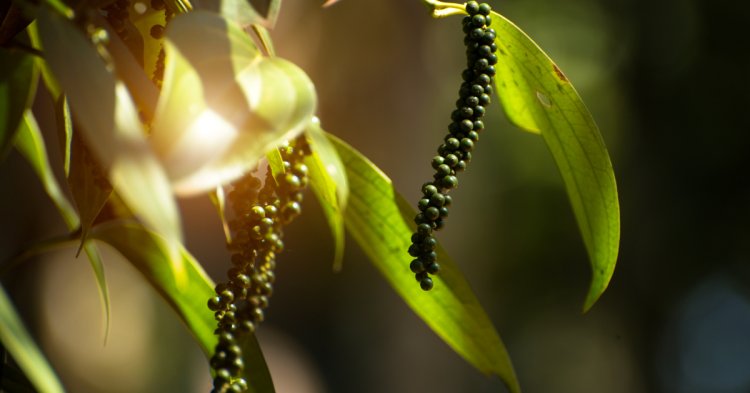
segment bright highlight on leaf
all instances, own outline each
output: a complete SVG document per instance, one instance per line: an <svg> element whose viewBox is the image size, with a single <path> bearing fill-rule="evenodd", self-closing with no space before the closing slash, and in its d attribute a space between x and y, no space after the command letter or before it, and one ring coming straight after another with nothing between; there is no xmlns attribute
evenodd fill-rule
<svg viewBox="0 0 750 393"><path fill-rule="evenodd" d="M316 106L316 94L312 83L305 73L292 63L277 57L262 57L250 36L234 23L216 14L198 11L176 17L170 24L165 42L167 57L162 95L159 102L152 130L152 143L163 162L176 192L183 194L206 192L237 178L256 165L259 159L283 141L292 139L310 122ZM175 141L193 140L186 135L209 109L237 130L236 136L229 145L221 141L199 154L192 152L198 143L175 144ZM209 130L214 138L215 129Z"/></svg>
<svg viewBox="0 0 750 393"><path fill-rule="evenodd" d="M98 48L70 22L42 7L39 12L38 27L45 58L60 85L66 94L85 141L101 164L109 173L109 178L116 192L133 212L149 226L169 239L175 250L182 238L180 219L167 177L147 141L135 106L126 88L115 77L99 54L104 48ZM69 53L76 53L76 62L70 62Z"/></svg>
<svg viewBox="0 0 750 393"><path fill-rule="evenodd" d="M616 183L610 158L597 126L581 98L557 65L520 29L502 15L492 12L492 26L497 32L498 59L495 81L499 97L510 121L524 130L541 134L550 150L561 174L591 262L593 274L591 285L584 304L584 310L588 310L596 301L607 287L615 268L619 248L620 230L620 215Z"/></svg>
<svg viewBox="0 0 750 393"><path fill-rule="evenodd" d="M345 216L347 229L373 263L414 312L428 324L450 347L481 372L499 376L513 393L521 392L507 351L497 332L463 276L441 247L436 248L441 265L441 273L435 277L435 288L429 292L422 291L409 268L411 258L406 251L410 244L410 237L415 228L411 219L416 213L394 189L389 178L364 156L339 139L329 136L345 165L350 186L349 201Z"/></svg>
<svg viewBox="0 0 750 393"><path fill-rule="evenodd" d="M333 271L340 271L343 265L345 237L344 226L344 214L349 194L349 186L344 166L335 148L327 138L324 131L320 128L320 121L315 117L307 129L307 134L310 140L312 155L306 158L306 163L309 168L311 185L322 207L331 230L334 241L334 250Z"/></svg>

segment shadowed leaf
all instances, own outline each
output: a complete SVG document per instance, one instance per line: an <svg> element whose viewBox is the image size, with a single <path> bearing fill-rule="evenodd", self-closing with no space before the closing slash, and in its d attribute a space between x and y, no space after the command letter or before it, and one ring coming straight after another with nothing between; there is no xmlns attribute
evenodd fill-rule
<svg viewBox="0 0 750 393"><path fill-rule="evenodd" d="M30 54L19 50L14 50L0 47L0 160L4 159L12 144L25 110L30 107L34 97L37 83L38 75L34 57Z"/></svg>
<svg viewBox="0 0 750 393"><path fill-rule="evenodd" d="M72 230L78 227L80 223L77 213L61 190L50 165L47 154L42 135L38 125L32 113L29 109L24 116L15 139L15 146L31 165L42 183L45 190L60 212L68 228Z"/></svg>

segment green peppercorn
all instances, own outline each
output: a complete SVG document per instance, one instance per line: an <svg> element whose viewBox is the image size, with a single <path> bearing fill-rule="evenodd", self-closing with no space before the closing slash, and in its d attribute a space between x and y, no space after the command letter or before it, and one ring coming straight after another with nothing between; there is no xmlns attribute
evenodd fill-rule
<svg viewBox="0 0 750 393"><path fill-rule="evenodd" d="M474 148L474 144L473 141L468 138L462 138L460 142L460 148L464 151L470 151Z"/></svg>
<svg viewBox="0 0 750 393"><path fill-rule="evenodd" d="M442 193L437 193L432 195L429 201L432 206L441 207L444 205L445 201L445 197Z"/></svg>
<svg viewBox="0 0 750 393"><path fill-rule="evenodd" d="M445 156L445 164L446 164L451 167L452 167L456 165L458 161L458 157L455 155L453 154L449 154ZM437 192L437 188L435 188L435 192Z"/></svg>
<svg viewBox="0 0 750 393"><path fill-rule="evenodd" d="M428 197L438 192L438 188L433 185L434 184L428 183L423 186L422 190L424 195ZM446 158L446 162L448 160L447 156Z"/></svg>
<svg viewBox="0 0 750 393"><path fill-rule="evenodd" d="M435 207L430 207L426 209L424 213L426 218L430 220L434 220L438 218L440 214L439 213L439 209Z"/></svg>
<svg viewBox="0 0 750 393"><path fill-rule="evenodd" d="M410 270L414 273L419 273L425 270L424 264L418 259L414 259L410 264Z"/></svg>
<svg viewBox="0 0 750 393"><path fill-rule="evenodd" d="M482 3L478 5L478 13L485 16L490 15L491 9L491 7L486 3Z"/></svg>
<svg viewBox="0 0 750 393"><path fill-rule="evenodd" d="M480 9L480 5L475 1L471 1L467 2L465 7L466 11L469 15L473 15L479 13Z"/></svg>
<svg viewBox="0 0 750 393"><path fill-rule="evenodd" d="M458 183L458 178L457 180L456 176L448 175L450 176L446 176L441 179L441 186L447 189L451 189L457 187Z"/></svg>
<svg viewBox="0 0 750 393"><path fill-rule="evenodd" d="M158 25L153 25L150 29L150 33L151 37L155 39L159 39L163 38L165 29L164 26L160 25L156 24Z"/></svg>

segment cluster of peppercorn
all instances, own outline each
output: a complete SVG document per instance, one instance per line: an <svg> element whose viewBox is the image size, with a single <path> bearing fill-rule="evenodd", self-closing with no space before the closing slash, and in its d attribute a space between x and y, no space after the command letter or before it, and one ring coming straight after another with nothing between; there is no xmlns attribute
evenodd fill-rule
<svg viewBox="0 0 750 393"><path fill-rule="evenodd" d="M492 92L492 80L495 73L494 66L497 62L495 38L497 33L489 27L491 21L489 4L470 1L464 6L468 14L462 21L466 47L467 67L462 74L463 82L460 88L456 108L451 115L451 122L448 128L449 132L438 149L438 155L432 159L432 167L436 170L433 181L425 183L422 187L423 196L418 203L419 212L414 219L418 229L412 236L408 252L413 258L410 268L423 290L427 291L433 288L433 281L430 276L438 273L440 269L435 251L437 242L433 232L442 228L452 202L449 192L458 185L457 173L465 170L472 157L471 153L484 127L482 120Z"/></svg>
<svg viewBox="0 0 750 393"><path fill-rule="evenodd" d="M162 45L158 55L152 79L153 83L160 89L162 88L165 60L165 52ZM150 4L153 9L157 11L165 10L165 25L172 19L173 15L172 11L167 7L163 0L152 0ZM150 27L149 33L152 38L157 39L162 39L165 31L165 26L164 26L157 24Z"/></svg>
<svg viewBox="0 0 750 393"><path fill-rule="evenodd" d="M128 10L130 6L130 0L117 0L116 1L108 5L103 8L106 13L106 19L120 38L124 40L128 38L128 32L126 24L129 18L129 14Z"/></svg>
<svg viewBox="0 0 750 393"><path fill-rule="evenodd" d="M218 326L215 332L219 339L210 363L215 372L213 392L241 392L247 390L247 383L240 375L244 367L241 348L237 340L240 335L253 332L264 319L275 280L276 255L283 250L283 228L301 213L301 204L304 190L308 183L308 168L302 161L310 152L307 140L302 136L279 148L283 161L285 171L277 183L267 166L263 185L260 179L250 174L235 182L228 196L229 204L235 216L228 223L233 236L227 247L232 253L231 259L232 267L227 271L228 282L216 284L216 296L209 300L208 306L215 314Z"/></svg>

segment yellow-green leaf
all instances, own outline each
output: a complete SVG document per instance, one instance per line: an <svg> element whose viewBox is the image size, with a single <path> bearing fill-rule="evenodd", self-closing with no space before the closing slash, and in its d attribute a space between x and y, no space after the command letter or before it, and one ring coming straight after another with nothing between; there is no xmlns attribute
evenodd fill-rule
<svg viewBox="0 0 750 393"><path fill-rule="evenodd" d="M19 50L0 48L0 161L4 158L12 144L25 110L31 105L36 89L38 73L34 58L31 54Z"/></svg>
<svg viewBox="0 0 750 393"><path fill-rule="evenodd" d="M310 141L312 152L305 160L309 170L310 183L322 207L331 230L334 241L334 252L333 267L334 271L340 271L343 265L345 239L344 222L344 215L349 193L349 187L345 169L336 149L327 138L324 131L320 127L320 121L315 117L313 121L307 128L307 135Z"/></svg>
<svg viewBox="0 0 750 393"><path fill-rule="evenodd" d="M251 37L238 26L217 14L197 11L175 18L170 24L165 42L167 56L164 84L152 131L153 144L165 165L177 193L191 193L207 191L237 178L256 165L263 155L281 142L297 135L310 120L317 104L313 84L302 70L284 59L262 57Z"/></svg>
<svg viewBox="0 0 750 393"><path fill-rule="evenodd" d="M501 102L510 121L522 129L541 134L551 152L561 174L591 262L593 274L591 285L584 304L584 310L588 310L601 295L608 285L615 268L619 248L620 230L619 205L615 177L608 153L596 123L578 94L560 68L519 28L501 15L494 12L492 26L497 32L496 40L498 60L495 83Z"/></svg>
<svg viewBox="0 0 750 393"><path fill-rule="evenodd" d="M463 276L442 248L436 249L441 266L440 274L434 277L435 287L431 292L422 291L409 267L411 259L407 251L415 228L412 219L416 213L395 190L389 178L372 163L358 152L340 140L331 136L331 140L337 149L346 169L350 187L349 203L345 214L346 228L381 273L418 316L424 320L450 347L481 372L498 375L514 393L520 390L508 353L496 330Z"/></svg>
<svg viewBox="0 0 750 393"><path fill-rule="evenodd" d="M34 170L41 181L44 188L47 193L60 212L68 228L72 230L78 227L80 223L77 213L61 190L50 165L47 154L42 135L38 125L31 111L27 110L16 135L15 146L31 165Z"/></svg>
<svg viewBox="0 0 750 393"><path fill-rule="evenodd" d="M0 285L0 326L0 340L39 392L50 393L60 393L64 392L62 385L42 353L27 331L3 287Z"/></svg>
<svg viewBox="0 0 750 393"><path fill-rule="evenodd" d="M178 261L169 261L171 255L166 239L136 223L131 221L108 222L95 227L91 233L91 238L103 241L113 247L125 257L149 282L169 304L182 319L197 341L207 358L211 357L218 338L212 333L217 326L213 314L207 307L208 298L215 296L214 284L193 256L185 248L180 248ZM252 393L273 393L273 385L264 359L254 335L248 333L241 342L246 366L244 375ZM175 285L179 272L174 269L175 265L181 265L187 277L187 286Z"/></svg>
<svg viewBox="0 0 750 393"><path fill-rule="evenodd" d="M42 7L39 12L38 27L45 57L56 79L68 97L71 109L86 143L99 162L109 172L109 179L115 190L132 211L150 227L169 239L175 250L182 237L180 219L167 177L146 139L137 111L127 90L111 71L111 66L99 55L106 52L103 47L95 45L70 22ZM76 61L70 61L72 55Z"/></svg>

